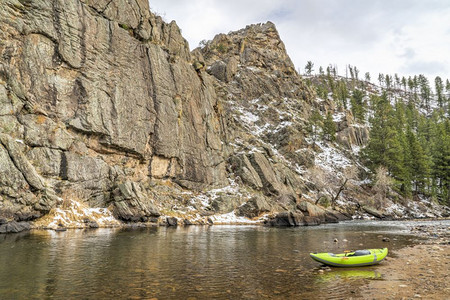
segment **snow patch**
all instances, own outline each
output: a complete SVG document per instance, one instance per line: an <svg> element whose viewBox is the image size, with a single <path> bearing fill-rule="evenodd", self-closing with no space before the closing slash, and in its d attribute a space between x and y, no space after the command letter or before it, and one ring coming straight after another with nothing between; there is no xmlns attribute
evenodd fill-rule
<svg viewBox="0 0 450 300"><path fill-rule="evenodd" d="M241 114L242 114L240 117L241 120L248 124L251 124L256 122L260 119L259 118L258 116L253 114L253 113L247 111L241 110Z"/></svg>
<svg viewBox="0 0 450 300"><path fill-rule="evenodd" d="M333 121L336 122L340 122L344 119L345 115L345 113L343 112L337 112L339 113L335 113L332 117L333 117Z"/></svg>
<svg viewBox="0 0 450 300"><path fill-rule="evenodd" d="M257 220L252 220L244 217L238 216L236 215L234 211L226 214L216 215L214 215L210 217L214 224L220 225L233 224L257 224L261 223L264 219L265 218L261 218Z"/></svg>
<svg viewBox="0 0 450 300"><path fill-rule="evenodd" d="M349 159L344 156L341 152L334 148L329 146L327 143L321 141L316 143L320 148L323 151L317 155L315 159L315 164L321 167L329 172L335 172L339 170L342 170L347 167L352 166L352 164Z"/></svg>
<svg viewBox="0 0 450 300"><path fill-rule="evenodd" d="M90 223L96 223L101 227L107 227L120 225L120 221L117 220L107 208L91 208L86 205L73 200L67 200L61 207L53 208L49 213L49 214L43 217L36 222L36 226L46 228L55 229L63 227L68 228L84 228L89 227Z"/></svg>

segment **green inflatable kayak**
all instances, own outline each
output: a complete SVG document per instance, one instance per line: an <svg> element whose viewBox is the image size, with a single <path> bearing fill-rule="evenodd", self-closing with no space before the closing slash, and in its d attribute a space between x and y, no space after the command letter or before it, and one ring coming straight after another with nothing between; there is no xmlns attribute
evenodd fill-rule
<svg viewBox="0 0 450 300"><path fill-rule="evenodd" d="M317 261L327 265L339 267L346 267L365 266L377 264L381 262L386 256L388 252L388 248L384 248L378 249L357 250L353 252L345 251L347 252L339 254L327 253L310 253L311 258Z"/></svg>

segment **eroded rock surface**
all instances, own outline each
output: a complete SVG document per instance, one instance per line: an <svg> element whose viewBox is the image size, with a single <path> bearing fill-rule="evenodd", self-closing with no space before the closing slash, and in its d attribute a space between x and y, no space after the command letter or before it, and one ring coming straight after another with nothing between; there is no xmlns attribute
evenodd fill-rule
<svg viewBox="0 0 450 300"><path fill-rule="evenodd" d="M55 191L58 197L71 197L103 207L112 205L123 219L141 219L155 215L155 211L142 202L143 196L117 194L122 185L144 186L154 179L168 178L189 189L199 189L227 184L222 141L223 129L216 109L218 98L208 76L193 69L188 45L175 22L168 24L150 12L148 2L144 0L124 1L120 0L106 1L75 0L71 1L26 1L8 0L0 2L0 55L0 174L0 215L19 220L39 217L57 203L49 195Z"/></svg>

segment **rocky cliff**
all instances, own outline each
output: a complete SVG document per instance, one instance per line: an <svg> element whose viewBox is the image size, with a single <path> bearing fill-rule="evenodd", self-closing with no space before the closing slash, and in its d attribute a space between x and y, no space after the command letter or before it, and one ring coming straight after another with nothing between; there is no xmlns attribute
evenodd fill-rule
<svg viewBox="0 0 450 300"><path fill-rule="evenodd" d="M40 217L66 198L76 199L92 206L112 206L118 218L136 220L159 215L155 204L164 201L153 184L171 181L183 188L194 189L224 185L226 177L222 140L224 133L217 110L217 97L209 77L193 69L188 46L175 22L167 24L150 12L147 0L129 1L2 1L0 9L0 54L0 163L1 215L5 218L13 217L18 220L30 220Z"/></svg>
<svg viewBox="0 0 450 300"><path fill-rule="evenodd" d="M256 219L264 215L277 216L269 222L284 225L316 224L343 218L341 213L314 205L321 186L310 170L322 162L328 173L330 185L338 185L345 168L352 164L347 158L327 169L328 156L337 151L325 146L318 150L309 138L308 121L312 111L334 109L330 103L318 102L314 93L296 72L273 23L253 25L227 35L221 34L191 53L175 22L167 23L150 12L147 0L70 0L5 0L0 3L0 203L0 227L12 221L38 221L50 217L44 225L91 226L96 214L125 222L155 222L173 224L183 220L186 224L224 221L218 215L239 216ZM354 125L350 114L339 122L339 140L349 149L367 142L367 130ZM359 187L355 186L353 197L357 197Z"/></svg>

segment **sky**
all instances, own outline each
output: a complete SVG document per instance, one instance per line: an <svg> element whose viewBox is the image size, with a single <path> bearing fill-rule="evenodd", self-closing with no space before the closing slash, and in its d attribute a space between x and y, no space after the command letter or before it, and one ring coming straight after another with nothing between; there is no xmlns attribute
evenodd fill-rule
<svg viewBox="0 0 450 300"><path fill-rule="evenodd" d="M150 7L152 11L162 16L167 23L174 19L181 29L184 37L188 40L191 50L198 46L200 40L211 40L216 34L239 30L247 25L271 21L275 24L291 58L298 70L302 73L308 60L313 62L317 74L320 66L337 65L339 75L345 75L345 66L349 64L358 68L362 78L367 71L371 74L372 82L376 81L379 73L403 76L411 76L423 74L432 82L437 75L444 79L450 79L450 0L225 0L150 0Z"/></svg>

